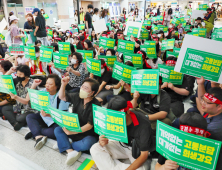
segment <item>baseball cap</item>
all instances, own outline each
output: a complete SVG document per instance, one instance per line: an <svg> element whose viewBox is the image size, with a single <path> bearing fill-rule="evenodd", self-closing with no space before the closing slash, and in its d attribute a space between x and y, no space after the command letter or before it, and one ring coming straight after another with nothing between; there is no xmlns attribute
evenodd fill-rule
<svg viewBox="0 0 222 170"><path fill-rule="evenodd" d="M18 20L20 19L15 16L15 15L11 15L13 16L10 16L10 22L14 20Z"/></svg>
<svg viewBox="0 0 222 170"><path fill-rule="evenodd" d="M32 14L34 14L35 12L39 12L41 11L37 8L34 8Z"/></svg>

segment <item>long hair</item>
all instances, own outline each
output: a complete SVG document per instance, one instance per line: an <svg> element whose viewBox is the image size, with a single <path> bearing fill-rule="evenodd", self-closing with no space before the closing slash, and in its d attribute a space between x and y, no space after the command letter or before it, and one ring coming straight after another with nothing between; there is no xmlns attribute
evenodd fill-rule
<svg viewBox="0 0 222 170"><path fill-rule="evenodd" d="M28 21L28 24L31 26L35 26L35 24L33 16L31 13L29 13L25 16L28 17L32 17L32 21Z"/></svg>
<svg viewBox="0 0 222 170"><path fill-rule="evenodd" d="M109 14L108 13L108 11L106 9L102 11L101 17L104 18L105 17L105 13Z"/></svg>

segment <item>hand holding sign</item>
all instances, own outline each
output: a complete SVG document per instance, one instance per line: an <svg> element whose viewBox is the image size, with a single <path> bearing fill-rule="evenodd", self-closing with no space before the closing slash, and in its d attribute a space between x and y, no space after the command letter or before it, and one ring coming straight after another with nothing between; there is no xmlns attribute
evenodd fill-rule
<svg viewBox="0 0 222 170"><path fill-rule="evenodd" d="M37 87L38 86L42 83L42 80L38 79L34 79L33 84L33 86Z"/></svg>
<svg viewBox="0 0 222 170"><path fill-rule="evenodd" d="M40 113L43 117L47 117L48 114L44 111L42 110L41 109Z"/></svg>
<svg viewBox="0 0 222 170"><path fill-rule="evenodd" d="M66 134L67 135L72 135L77 134L77 132L73 132L68 130L64 127L62 128L63 130Z"/></svg>
<svg viewBox="0 0 222 170"><path fill-rule="evenodd" d="M12 94L14 93L10 93L9 92L11 99L17 100L15 99L19 96Z"/></svg>
<svg viewBox="0 0 222 170"><path fill-rule="evenodd" d="M108 144L109 140L108 138L105 138L105 135L101 135L99 138L99 144L103 147Z"/></svg>

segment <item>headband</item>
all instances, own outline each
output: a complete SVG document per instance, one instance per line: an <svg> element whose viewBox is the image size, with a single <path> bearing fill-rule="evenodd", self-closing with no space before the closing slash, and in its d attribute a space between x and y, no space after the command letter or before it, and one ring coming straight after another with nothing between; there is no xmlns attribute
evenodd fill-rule
<svg viewBox="0 0 222 170"><path fill-rule="evenodd" d="M172 60L168 60L167 59L166 64L174 64L175 66L176 62L177 61Z"/></svg>
<svg viewBox="0 0 222 170"><path fill-rule="evenodd" d="M142 54L143 59L145 59L145 58L144 54L140 51L138 51L137 54Z"/></svg>
<svg viewBox="0 0 222 170"><path fill-rule="evenodd" d="M221 101L212 95L208 93L205 93L204 96L205 97L212 102L216 104L222 105L222 101Z"/></svg>
<svg viewBox="0 0 222 170"><path fill-rule="evenodd" d="M102 34L102 37L107 37L107 35L106 34Z"/></svg>
<svg viewBox="0 0 222 170"><path fill-rule="evenodd" d="M101 63L101 68L102 70L105 66L107 69L108 72L109 70L109 69L107 65L106 64L106 63L102 64Z"/></svg>
<svg viewBox="0 0 222 170"><path fill-rule="evenodd" d="M118 32L117 36L121 36L123 34L119 34Z"/></svg>
<svg viewBox="0 0 222 170"><path fill-rule="evenodd" d="M185 132L197 135L202 135L206 134L206 137L209 137L211 135L210 132L207 131L203 129L196 127L194 127L186 125L180 125L180 130Z"/></svg>

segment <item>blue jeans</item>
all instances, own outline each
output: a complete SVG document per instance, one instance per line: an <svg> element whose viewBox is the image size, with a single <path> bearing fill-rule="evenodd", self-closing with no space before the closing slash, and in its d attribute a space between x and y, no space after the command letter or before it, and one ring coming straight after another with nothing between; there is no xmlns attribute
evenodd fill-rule
<svg viewBox="0 0 222 170"><path fill-rule="evenodd" d="M69 136L65 134L65 133L61 127L56 127L54 131L54 133L56 137L58 145L58 146L60 153L61 153L69 149L73 149L79 152L80 151L86 151L90 150L91 146L97 142L98 141L98 137L92 136L87 136L85 137L81 140L70 143L69 140Z"/></svg>
<svg viewBox="0 0 222 170"><path fill-rule="evenodd" d="M31 131L32 134L34 138L37 136L41 135L46 136L52 139L56 139L55 135L54 134L54 129L59 126L56 124L55 123L48 127L45 123L40 115L40 113L35 114L33 113L28 115L27 115L26 119L27 123L28 126Z"/></svg>

